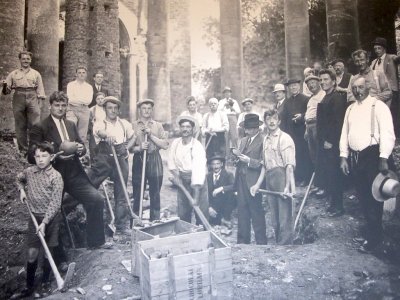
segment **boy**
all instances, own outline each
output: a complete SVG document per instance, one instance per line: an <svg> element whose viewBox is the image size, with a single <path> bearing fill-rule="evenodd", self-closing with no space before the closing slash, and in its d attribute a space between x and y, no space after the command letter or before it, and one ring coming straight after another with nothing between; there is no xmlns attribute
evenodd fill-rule
<svg viewBox="0 0 400 300"><path fill-rule="evenodd" d="M59 212L61 207L62 195L64 185L60 173L53 168L51 164L54 150L53 146L47 142L35 144L32 148L36 165L31 166L26 169L17 176L17 183L20 194L20 200L28 204L39 225L37 231L31 218L29 217L27 237L26 241L28 250L27 257L27 265L26 288L22 291L21 296L25 297L31 295L34 291L34 284L35 274L38 262L39 249L41 244L36 232L40 231L45 238L50 251L54 247L58 245L58 236L59 232L60 216ZM43 263L42 290L50 289L49 277L51 268L48 260L46 258Z"/></svg>
<svg viewBox="0 0 400 300"><path fill-rule="evenodd" d="M267 110L264 114L264 119L268 132L263 141L263 167L257 182L254 186L252 186L250 191L252 195L256 195L265 177L266 185L268 190L276 191L291 195L295 193L294 169L296 164L295 157L295 146L291 137L279 129L280 121L278 112L275 110ZM291 244L293 237L293 222L292 199L289 197L285 198L278 196L268 195L272 216L272 225L274 229L277 244Z"/></svg>
<svg viewBox="0 0 400 300"><path fill-rule="evenodd" d="M104 105L105 93L101 92L98 92L95 99L96 105L90 108L90 112L89 125L88 132L89 148L91 163L93 163L95 155L96 155L96 144L93 131L93 126L95 122L101 122L106 118L106 114L104 109Z"/></svg>

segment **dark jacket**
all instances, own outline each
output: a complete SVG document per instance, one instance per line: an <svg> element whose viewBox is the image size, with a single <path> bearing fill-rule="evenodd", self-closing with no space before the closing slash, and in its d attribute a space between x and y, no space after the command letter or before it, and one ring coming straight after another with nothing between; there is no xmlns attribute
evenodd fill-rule
<svg viewBox="0 0 400 300"><path fill-rule="evenodd" d="M349 85L351 76L353 76L349 73L345 72L343 75L342 79L339 84L338 87L344 88L347 89Z"/></svg>
<svg viewBox="0 0 400 300"><path fill-rule="evenodd" d="M103 83L100 87L100 91L96 89L95 83L92 84L93 92L93 96L92 101L89 105L89 107L95 106L96 104L96 96L98 92L102 92L106 95L104 96L109 96L110 94L110 92L109 91Z"/></svg>
<svg viewBox="0 0 400 300"><path fill-rule="evenodd" d="M383 64L384 74L385 74L391 90L393 91L397 91L399 90L398 85L398 71L397 66L400 62L400 56L398 56L391 54L386 53L385 60L384 58ZM371 66L372 70L375 66L376 61L377 63L377 59L375 59L371 62Z"/></svg>
<svg viewBox="0 0 400 300"><path fill-rule="evenodd" d="M284 101L283 108L281 114L281 123L280 128L287 133L295 140L295 136L304 137L305 128L304 117L306 111L309 98L303 94L300 93L295 96L291 96ZM300 119L295 122L292 120L294 115L298 114L300 113L302 115Z"/></svg>
<svg viewBox="0 0 400 300"><path fill-rule="evenodd" d="M233 190L234 178L233 174L229 172L224 169L222 169L219 177L215 185L214 184L213 176L214 176L213 172L207 173L207 178L209 201L210 206L214 208L214 203L220 201L226 203L233 201ZM214 189L219 187L223 187L225 192L219 194L214 198L212 194Z"/></svg>

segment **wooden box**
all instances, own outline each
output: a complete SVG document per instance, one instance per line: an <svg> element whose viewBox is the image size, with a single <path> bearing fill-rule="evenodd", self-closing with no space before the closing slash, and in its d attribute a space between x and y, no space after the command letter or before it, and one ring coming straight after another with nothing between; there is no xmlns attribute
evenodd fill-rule
<svg viewBox="0 0 400 300"><path fill-rule="evenodd" d="M203 231L203 227L197 226L187 222L181 220L177 217L175 217L163 222L154 224L148 227L134 227L132 231L132 258L131 262L132 266L132 274L135 276L140 276L140 272L138 260L139 255L138 244L136 244L140 241L149 240L171 236L189 233L194 232Z"/></svg>
<svg viewBox="0 0 400 300"><path fill-rule="evenodd" d="M231 248L226 245L221 239L212 232L208 231L202 231L183 235L168 237L162 239L158 239L138 242L139 246L140 280L142 299L232 299L232 280L233 282ZM163 253L165 256L158 258L153 257L155 253Z"/></svg>

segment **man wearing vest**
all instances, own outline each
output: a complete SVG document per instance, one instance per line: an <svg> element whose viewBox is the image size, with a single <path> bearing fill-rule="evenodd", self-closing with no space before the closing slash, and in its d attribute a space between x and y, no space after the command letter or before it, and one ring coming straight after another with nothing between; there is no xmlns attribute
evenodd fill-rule
<svg viewBox="0 0 400 300"><path fill-rule="evenodd" d="M339 147L341 160L340 167L344 174L348 176L350 169L354 176L355 185L358 195L366 220L366 225L362 238L355 238L354 240L362 244L359 249L362 252L374 250L381 243L383 236L382 224L383 202L379 202L375 200L372 194L371 187L374 179L378 173L387 174L388 170L388 160L391 160L391 155L395 142L395 138L391 114L389 108L382 102L369 95L370 88L365 78L359 77L352 82L352 89L356 102L349 106L346 112L342 129Z"/></svg>
<svg viewBox="0 0 400 300"><path fill-rule="evenodd" d="M127 184L129 172L129 166L128 159L129 155L128 150L132 146L135 141L135 135L131 124L127 121L118 117L120 111L121 101L115 97L109 96L104 99L104 107L107 118L95 122L93 126L93 132L96 144L96 156L91 168L88 173L89 179L97 189L103 181L109 177L114 181L115 214L116 218L116 229L121 231L125 229L126 218L128 214L127 206L122 185L120 179L114 157L112 155L112 151L111 147L114 147L116 152L124 180L124 184Z"/></svg>

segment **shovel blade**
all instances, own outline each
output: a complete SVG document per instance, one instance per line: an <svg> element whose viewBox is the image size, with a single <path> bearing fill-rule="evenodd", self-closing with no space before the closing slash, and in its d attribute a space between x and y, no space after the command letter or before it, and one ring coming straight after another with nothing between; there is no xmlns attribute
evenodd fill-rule
<svg viewBox="0 0 400 300"><path fill-rule="evenodd" d="M71 284L73 276L74 276L75 268L76 264L75 262L71 262L68 266L68 269L64 280L64 284L62 290L61 288L61 292L66 292L69 288Z"/></svg>

